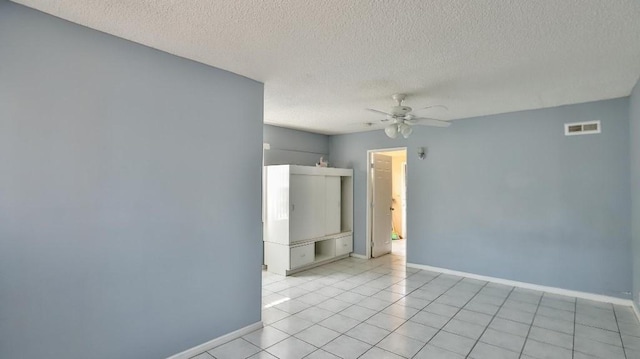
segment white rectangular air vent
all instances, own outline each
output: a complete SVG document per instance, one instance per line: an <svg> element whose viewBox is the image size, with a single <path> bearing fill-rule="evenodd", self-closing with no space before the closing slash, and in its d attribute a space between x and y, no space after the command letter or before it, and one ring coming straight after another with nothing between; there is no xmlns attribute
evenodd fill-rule
<svg viewBox="0 0 640 359"><path fill-rule="evenodd" d="M601 133L601 125L600 121L588 121L590 122L585 122L569 123L565 124L565 136L579 135L594 134Z"/></svg>

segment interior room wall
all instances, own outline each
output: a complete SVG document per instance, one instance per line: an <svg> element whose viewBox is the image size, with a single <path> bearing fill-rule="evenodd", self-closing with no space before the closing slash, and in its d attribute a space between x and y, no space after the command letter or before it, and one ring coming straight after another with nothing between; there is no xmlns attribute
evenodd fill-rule
<svg viewBox="0 0 640 359"><path fill-rule="evenodd" d="M407 244L407 262L427 265L507 279L626 298L631 288L631 215L629 157L629 98L611 100L496 115L456 121L447 129L417 126L408 140L387 138L382 130L330 137L330 154L335 166L354 167L355 235L355 253L365 254L367 150L408 146L407 231L411 237ZM564 123L601 119L602 134L565 137ZM417 154L419 146L427 149L426 160L420 160Z"/></svg>
<svg viewBox="0 0 640 359"><path fill-rule="evenodd" d="M632 217L632 233L633 249L632 253L633 259L633 287L634 303L640 311L640 212L640 79L634 88L630 98L630 108L629 112L630 124L630 132L631 176Z"/></svg>
<svg viewBox="0 0 640 359"><path fill-rule="evenodd" d="M4 0L0 0L0 358L164 358L261 320L260 264L261 244L260 182L262 154L263 84L80 26Z"/></svg>
<svg viewBox="0 0 640 359"><path fill-rule="evenodd" d="M269 144L270 149L264 151L264 157L265 165L271 165L288 164L314 166L319 160L322 155L328 161L329 153L329 136L320 134L268 125L264 125L264 131L263 142Z"/></svg>

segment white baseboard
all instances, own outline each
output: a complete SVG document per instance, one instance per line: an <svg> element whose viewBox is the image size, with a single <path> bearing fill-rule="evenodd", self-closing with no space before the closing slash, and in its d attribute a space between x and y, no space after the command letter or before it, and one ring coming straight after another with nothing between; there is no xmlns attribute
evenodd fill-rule
<svg viewBox="0 0 640 359"><path fill-rule="evenodd" d="M603 302L627 306L632 306L637 310L632 300L620 298L597 294L552 287L517 281L481 275L459 271L425 265L411 263L407 263L406 266L408 267L420 269L459 276L511 286L535 290L562 295Z"/></svg>
<svg viewBox="0 0 640 359"><path fill-rule="evenodd" d="M262 321L257 322L232 332L216 338L202 344L196 346L174 355L167 358L168 359L186 359L191 358L206 351L230 341L243 336L254 331L259 329L263 327Z"/></svg>
<svg viewBox="0 0 640 359"><path fill-rule="evenodd" d="M350 257L352 257L360 259L368 259L365 255L355 254L357 253L352 253L351 252Z"/></svg>

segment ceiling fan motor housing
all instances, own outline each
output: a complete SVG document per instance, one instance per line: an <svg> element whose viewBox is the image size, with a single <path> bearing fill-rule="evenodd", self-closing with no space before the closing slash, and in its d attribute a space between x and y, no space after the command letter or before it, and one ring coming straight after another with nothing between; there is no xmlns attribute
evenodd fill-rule
<svg viewBox="0 0 640 359"><path fill-rule="evenodd" d="M392 99L398 103L398 105L402 105L401 104L406 98L406 94L398 93L392 95Z"/></svg>
<svg viewBox="0 0 640 359"><path fill-rule="evenodd" d="M392 108L392 114L395 116L403 116L407 114L412 111L412 108L407 106L395 106L393 107Z"/></svg>
<svg viewBox="0 0 640 359"><path fill-rule="evenodd" d="M449 122L428 118L415 117L411 112L412 108L408 106L405 106L401 103L406 99L406 94L397 94L392 95L392 99L396 102L396 106L392 107L390 112L388 112L372 109L366 109L369 111L386 115L386 119L380 120L383 122L387 122L391 121L391 123L385 127L384 131L387 136L391 138L396 138L400 133L404 138L408 138L411 134L413 130L412 126L416 124L422 124L430 126L447 127L451 124ZM435 105L424 108L429 108L438 106L440 105Z"/></svg>

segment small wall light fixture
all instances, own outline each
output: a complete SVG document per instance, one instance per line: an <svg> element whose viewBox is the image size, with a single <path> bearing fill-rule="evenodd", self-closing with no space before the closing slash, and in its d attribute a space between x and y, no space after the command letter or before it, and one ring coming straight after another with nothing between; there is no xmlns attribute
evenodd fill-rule
<svg viewBox="0 0 640 359"><path fill-rule="evenodd" d="M424 147L419 147L417 152L419 159L424 160L426 157L426 152Z"/></svg>

